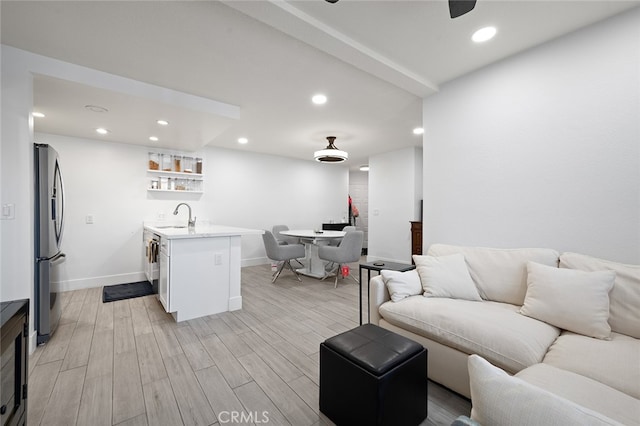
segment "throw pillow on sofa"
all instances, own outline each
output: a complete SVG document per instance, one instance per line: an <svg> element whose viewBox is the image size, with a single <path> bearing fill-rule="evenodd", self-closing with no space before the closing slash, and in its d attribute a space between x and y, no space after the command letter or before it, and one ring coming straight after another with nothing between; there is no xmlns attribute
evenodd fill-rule
<svg viewBox="0 0 640 426"><path fill-rule="evenodd" d="M565 268L586 271L594 271L611 270L616 273L615 284L609 295L610 301L610 312L609 323L613 332L617 332L640 339L640 302L640 265L630 265L597 258L577 253L563 253L560 257L560 268Z"/></svg>
<svg viewBox="0 0 640 426"><path fill-rule="evenodd" d="M609 313L609 293L613 287L615 278L615 272L611 271L588 272L568 269L561 269L539 264L529 261L527 265L527 292L520 313L563 329L584 335L602 339L610 338L611 329L608 323Z"/></svg>
<svg viewBox="0 0 640 426"><path fill-rule="evenodd" d="M403 272L384 270L381 271L382 278L393 302L397 302L407 297L421 294L423 290L419 275L415 269L409 271Z"/></svg>
<svg viewBox="0 0 640 426"><path fill-rule="evenodd" d="M516 377L512 377L502 370L494 366L478 355L471 355L468 359L468 364L472 405L471 418L483 425L502 426L523 425L521 426L554 425L619 425L619 423L603 415L526 382Z"/></svg>
<svg viewBox="0 0 640 426"><path fill-rule="evenodd" d="M477 301L482 300L469 273L463 254L454 254L445 256L428 256L414 255L413 259L423 287L425 297L439 297Z"/></svg>

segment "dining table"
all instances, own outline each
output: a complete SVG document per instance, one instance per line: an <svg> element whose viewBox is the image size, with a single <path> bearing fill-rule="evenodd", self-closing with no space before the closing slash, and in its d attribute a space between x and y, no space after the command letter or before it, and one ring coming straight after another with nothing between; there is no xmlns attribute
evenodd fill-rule
<svg viewBox="0 0 640 426"><path fill-rule="evenodd" d="M279 232L283 235L298 237L305 246L305 258L304 267L296 270L299 273L308 276L318 278L325 278L327 274L325 267L325 262L318 255L318 250L319 246L328 244L333 241L340 241L345 234L344 231L303 229L299 230L288 230Z"/></svg>

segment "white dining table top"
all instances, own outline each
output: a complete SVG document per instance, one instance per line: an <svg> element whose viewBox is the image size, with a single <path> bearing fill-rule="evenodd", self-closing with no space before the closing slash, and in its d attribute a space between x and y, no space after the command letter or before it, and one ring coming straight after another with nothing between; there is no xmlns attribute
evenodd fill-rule
<svg viewBox="0 0 640 426"><path fill-rule="evenodd" d="M309 229L305 230L291 230L281 231L280 234L290 236L304 238L316 239L331 238L340 238L344 237L345 233L344 231L323 230L319 231Z"/></svg>

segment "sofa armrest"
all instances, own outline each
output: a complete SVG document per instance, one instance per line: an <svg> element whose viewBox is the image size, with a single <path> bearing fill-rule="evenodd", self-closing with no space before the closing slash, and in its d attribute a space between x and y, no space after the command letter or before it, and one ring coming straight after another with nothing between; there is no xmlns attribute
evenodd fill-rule
<svg viewBox="0 0 640 426"><path fill-rule="evenodd" d="M381 275L378 275L371 278L370 285L370 298L369 303L370 311L371 323L378 325L380 320L379 307L385 302L390 300L390 296Z"/></svg>

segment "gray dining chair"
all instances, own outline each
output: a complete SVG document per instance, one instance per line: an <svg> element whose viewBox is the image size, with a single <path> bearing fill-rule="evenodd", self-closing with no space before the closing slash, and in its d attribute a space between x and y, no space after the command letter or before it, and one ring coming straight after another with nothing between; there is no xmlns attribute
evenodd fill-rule
<svg viewBox="0 0 640 426"><path fill-rule="evenodd" d="M274 225L272 228L272 232L274 236L279 244L297 244L300 242L298 237L289 236L280 234L282 231L286 231L290 229L287 225Z"/></svg>
<svg viewBox="0 0 640 426"><path fill-rule="evenodd" d="M334 288L337 287L338 277L341 273L341 266L345 264L359 261L361 255L364 237L364 232L359 230L353 230L346 233L338 246L320 246L318 249L318 255L320 259L335 263L337 266ZM352 275L350 276L357 282L359 281Z"/></svg>
<svg viewBox="0 0 640 426"><path fill-rule="evenodd" d="M294 244L300 244L300 238L291 236L281 234L282 231L286 231L290 229L287 225L274 225L272 228L272 232L277 241L279 245ZM302 267L305 265L297 259L293 259Z"/></svg>
<svg viewBox="0 0 640 426"><path fill-rule="evenodd" d="M337 246L340 244L341 238L337 238L334 240L330 240L328 244L330 246ZM355 226L348 225L343 228L342 231L346 233L357 229L356 228Z"/></svg>
<svg viewBox="0 0 640 426"><path fill-rule="evenodd" d="M297 272L292 266L290 262L292 259L296 259L305 255L305 247L301 244L289 244L281 245L279 244L271 231L265 230L264 234L262 235L267 257L270 259L281 263L279 267L272 277L272 283L274 283L280 275L285 266L288 266L290 270L294 273L299 282L301 280Z"/></svg>

